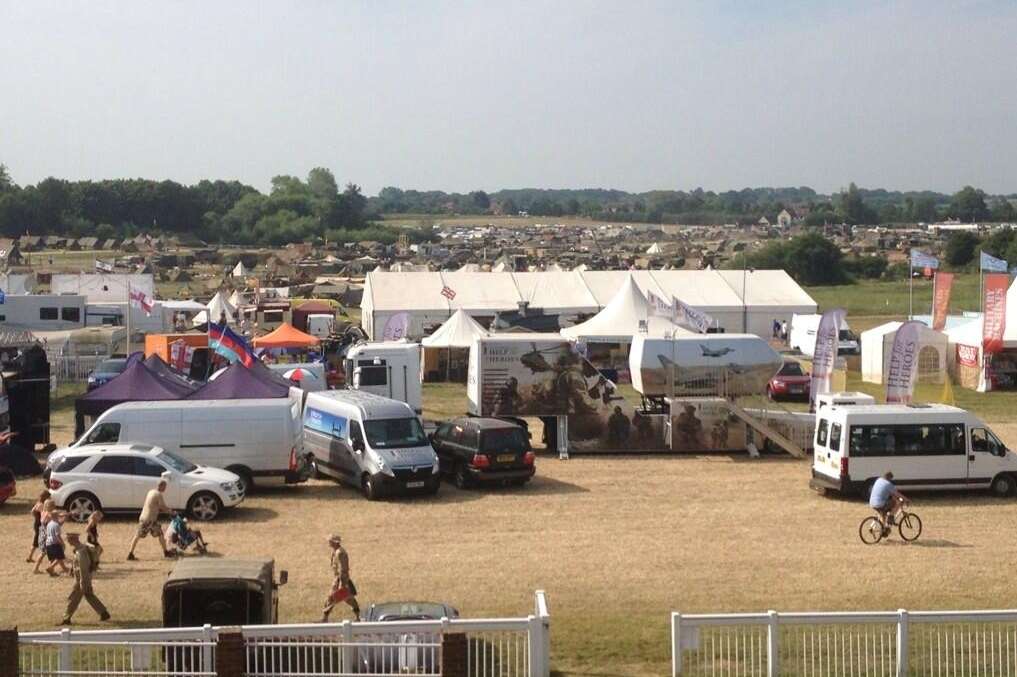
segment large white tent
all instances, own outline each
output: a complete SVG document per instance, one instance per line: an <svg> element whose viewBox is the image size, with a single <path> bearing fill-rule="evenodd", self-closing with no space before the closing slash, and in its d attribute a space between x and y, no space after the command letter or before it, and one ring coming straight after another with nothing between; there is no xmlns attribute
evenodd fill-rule
<svg viewBox="0 0 1017 677"><path fill-rule="evenodd" d="M568 272L389 272L373 271L367 274L361 306L363 327L369 336L379 333L392 315L405 311L410 314L409 338L419 338L425 335L425 327L442 323L460 308L473 317L492 316L499 311L517 310L521 303L558 315L594 314L603 310L630 276L643 294L650 291L669 301L673 296L715 318L717 327L728 332L747 332L769 337L774 319L790 321L792 313L816 313L817 303L782 270L732 271L728 270L614 271L573 270Z"/></svg>
<svg viewBox="0 0 1017 677"><path fill-rule="evenodd" d="M898 330L904 323L897 321L886 323L862 332L860 336L862 381L874 383L882 383L887 372L893 344ZM948 338L945 333L934 330L923 324L919 329L919 343L917 357L917 382L942 384L946 376L948 345Z"/></svg>
<svg viewBox="0 0 1017 677"><path fill-rule="evenodd" d="M688 335L693 333L676 325L668 318L655 316L647 299L636 283L633 276L629 276L608 304L598 313L587 321L561 330L561 334L568 337L598 343L630 343L634 335L644 332L652 336L662 336L667 333Z"/></svg>
<svg viewBox="0 0 1017 677"><path fill-rule="evenodd" d="M237 320L236 315L236 308L229 302L220 290L213 297L206 306L206 310L196 314L192 321L193 326L197 326L209 322L213 322L218 323L221 317L225 315L228 324L235 324Z"/></svg>

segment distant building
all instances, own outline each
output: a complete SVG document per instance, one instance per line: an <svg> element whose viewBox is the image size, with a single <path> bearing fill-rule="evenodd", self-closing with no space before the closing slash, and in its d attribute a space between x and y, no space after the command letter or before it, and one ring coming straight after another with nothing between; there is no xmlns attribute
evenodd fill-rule
<svg viewBox="0 0 1017 677"><path fill-rule="evenodd" d="M794 217L787 209L783 209L777 216L777 225L782 228L786 228L790 226L792 222Z"/></svg>

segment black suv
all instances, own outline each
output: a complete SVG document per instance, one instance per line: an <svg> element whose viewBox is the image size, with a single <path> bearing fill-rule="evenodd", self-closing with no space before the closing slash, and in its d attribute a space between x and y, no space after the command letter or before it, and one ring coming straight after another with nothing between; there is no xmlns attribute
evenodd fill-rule
<svg viewBox="0 0 1017 677"><path fill-rule="evenodd" d="M528 433L525 428L513 422L494 418L459 417L442 423L431 437L433 446L438 456L441 472L452 476L458 488L465 488L477 482L496 482L523 485L535 474L535 455L530 446Z"/></svg>

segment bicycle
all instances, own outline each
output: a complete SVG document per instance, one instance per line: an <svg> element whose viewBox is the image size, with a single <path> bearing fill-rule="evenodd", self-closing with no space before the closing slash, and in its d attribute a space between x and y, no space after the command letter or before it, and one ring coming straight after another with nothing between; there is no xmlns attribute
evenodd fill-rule
<svg viewBox="0 0 1017 677"><path fill-rule="evenodd" d="M859 527L859 536L864 544L875 544L890 536L892 526L884 526L879 516L870 516L863 519ZM908 512L902 508L897 514L898 520L896 524L900 537L906 542L911 542L917 539L922 531L922 522L918 515L912 512Z"/></svg>

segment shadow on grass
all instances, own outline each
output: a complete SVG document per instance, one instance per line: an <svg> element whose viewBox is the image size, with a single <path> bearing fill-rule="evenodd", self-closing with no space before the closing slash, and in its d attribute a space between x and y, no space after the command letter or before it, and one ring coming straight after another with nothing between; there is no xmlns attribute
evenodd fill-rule
<svg viewBox="0 0 1017 677"><path fill-rule="evenodd" d="M910 542L893 539L884 541L885 545L931 548L972 548L975 546L968 544L962 544L943 539L920 539Z"/></svg>
<svg viewBox="0 0 1017 677"><path fill-rule="evenodd" d="M279 513L276 511L266 507L245 506L242 504L232 509L224 512L222 517L218 520L214 524L225 523L231 524L238 523L264 522L278 517ZM203 523L195 522L196 526Z"/></svg>

